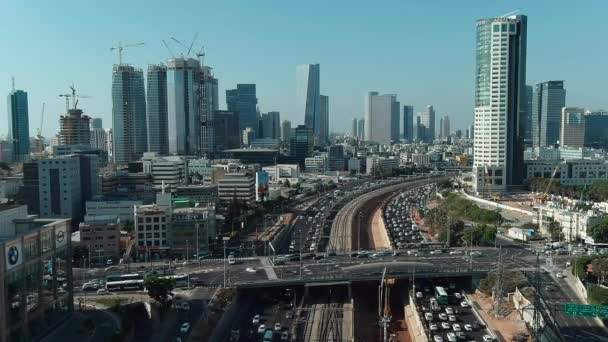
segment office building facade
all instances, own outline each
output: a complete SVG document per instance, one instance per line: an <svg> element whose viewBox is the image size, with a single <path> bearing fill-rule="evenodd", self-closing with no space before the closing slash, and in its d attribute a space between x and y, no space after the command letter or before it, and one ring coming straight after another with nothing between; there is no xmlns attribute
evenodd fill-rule
<svg viewBox="0 0 608 342"><path fill-rule="evenodd" d="M421 141L428 143L432 143L435 138L435 111L433 105L428 105L425 112L422 113L421 118L421 123L420 121L422 132L422 137Z"/></svg>
<svg viewBox="0 0 608 342"><path fill-rule="evenodd" d="M448 115L446 115L442 117L441 122L441 138L443 139L447 139L450 135L450 120Z"/></svg>
<svg viewBox="0 0 608 342"><path fill-rule="evenodd" d="M351 135L353 138L357 138L358 137L357 130L357 126L358 120L355 118L353 118L352 121Z"/></svg>
<svg viewBox="0 0 608 342"><path fill-rule="evenodd" d="M148 152L155 152L162 155L169 154L168 135L168 113L167 90L167 67L163 65L149 65L147 71L147 108L148 140Z"/></svg>
<svg viewBox="0 0 608 342"><path fill-rule="evenodd" d="M560 135L560 146L577 148L584 146L585 136L585 112L583 108L569 107L562 108L562 113ZM606 131L607 135L608 131Z"/></svg>
<svg viewBox="0 0 608 342"><path fill-rule="evenodd" d="M236 89L232 89L226 90L226 96L227 110L238 113L239 117L239 126L241 131L247 127L257 130L258 128L258 120L257 107L258 101L256 93L256 84L237 84Z"/></svg>
<svg viewBox="0 0 608 342"><path fill-rule="evenodd" d="M281 125L281 140L284 144L288 144L290 140L292 128L291 127L291 122L288 120L283 120L282 124Z"/></svg>
<svg viewBox="0 0 608 342"><path fill-rule="evenodd" d="M75 145L85 147L91 147L90 117L86 115L83 115L83 111L77 108L73 108L68 110L68 113L60 116L59 144L64 145Z"/></svg>
<svg viewBox="0 0 608 342"><path fill-rule="evenodd" d="M321 147L326 147L329 143L329 97L324 95L320 95L320 121L319 136L315 145Z"/></svg>
<svg viewBox="0 0 608 342"><path fill-rule="evenodd" d="M25 91L13 89L9 94L7 103L8 113L8 136L7 136L9 143L12 147L11 161L19 162L28 161L30 152L29 127L28 95Z"/></svg>
<svg viewBox="0 0 608 342"><path fill-rule="evenodd" d="M603 111L589 111L585 113L585 141L584 145L587 147L599 148L603 149L608 150L608 134L605 133L608 132L608 111Z"/></svg>
<svg viewBox="0 0 608 342"><path fill-rule="evenodd" d="M239 129L240 125L239 121L240 115L236 112L230 111L216 110L214 116L214 152L217 153L230 149L240 148L241 144L241 132Z"/></svg>
<svg viewBox="0 0 608 342"><path fill-rule="evenodd" d="M357 127L357 135L358 139L362 141L365 140L365 119L362 118L358 120Z"/></svg>
<svg viewBox="0 0 608 342"><path fill-rule="evenodd" d="M320 64L308 64L297 66L296 73L296 110L299 116L300 115L304 114L304 120L305 126L309 128L314 139L317 140L320 135L321 124L320 111Z"/></svg>
<svg viewBox="0 0 608 342"><path fill-rule="evenodd" d="M200 117L201 99L200 89L202 81L201 79L202 75L200 63L197 59L187 58L170 59L167 63L167 98L168 110L167 119L168 141L168 151L170 154L183 155L197 155L199 151L201 121Z"/></svg>
<svg viewBox="0 0 608 342"><path fill-rule="evenodd" d="M259 122L259 126L257 138L281 139L281 129L280 112L269 112L261 115Z"/></svg>
<svg viewBox="0 0 608 342"><path fill-rule="evenodd" d="M203 65L201 67L202 79L199 90L201 95L200 116L200 132L199 151L200 155L208 157L213 156L214 142L214 113L219 110L218 87L218 79L214 77L211 67Z"/></svg>
<svg viewBox="0 0 608 342"><path fill-rule="evenodd" d="M401 127L400 122L400 108L401 110L400 102L396 100L392 102L391 107L391 143L397 143L400 141L401 135L400 131Z"/></svg>
<svg viewBox="0 0 608 342"><path fill-rule="evenodd" d="M301 166L304 166L304 160L312 154L313 148L313 142L312 131L305 125L299 125L293 130L290 142L290 156L296 160Z"/></svg>
<svg viewBox="0 0 608 342"><path fill-rule="evenodd" d="M139 159L147 149L147 130L146 109L145 90L143 76L143 71L128 65L114 65L112 75L112 153L113 159L116 164L125 164Z"/></svg>
<svg viewBox="0 0 608 342"><path fill-rule="evenodd" d="M532 121L533 147L544 147L554 145L558 143L560 137L560 133L562 113L562 108L565 107L566 95L566 91L564 88L564 81L547 81L535 85L533 90L532 111Z"/></svg>
<svg viewBox="0 0 608 342"><path fill-rule="evenodd" d="M522 184L524 176L523 150L525 126L525 92L527 24L527 17L523 15L483 19L477 21L476 38L476 63L474 161L473 170L475 192L504 192L511 188Z"/></svg>
<svg viewBox="0 0 608 342"><path fill-rule="evenodd" d="M534 87L530 85L526 85L526 107L525 124L524 135L525 133L524 140L525 146L532 146L533 126L533 119L532 121L533 113L533 103Z"/></svg>
<svg viewBox="0 0 608 342"><path fill-rule="evenodd" d="M249 203L255 201L255 179L251 174L244 172L236 172L234 173L226 173L223 179L220 180L218 186L218 196L220 201L229 202L235 199L241 201Z"/></svg>
<svg viewBox="0 0 608 342"><path fill-rule="evenodd" d="M365 130L365 141L373 142L387 145L391 143L393 130L392 127L393 110L396 102L396 95L392 94L379 95L379 92L369 92L365 99L365 119L366 123Z"/></svg>
<svg viewBox="0 0 608 342"><path fill-rule="evenodd" d="M413 142L415 134L414 133L414 123L413 125L414 115L413 116L414 111L413 106L409 105L405 105L403 108L403 137L406 142Z"/></svg>

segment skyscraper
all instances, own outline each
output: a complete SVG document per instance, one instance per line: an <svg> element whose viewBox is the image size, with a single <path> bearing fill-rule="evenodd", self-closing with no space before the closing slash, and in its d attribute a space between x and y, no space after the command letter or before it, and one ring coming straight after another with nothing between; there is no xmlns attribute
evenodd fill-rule
<svg viewBox="0 0 608 342"><path fill-rule="evenodd" d="M579 147L583 147L585 138L585 112L583 108L565 107L562 110L560 137L560 146L579 148Z"/></svg>
<svg viewBox="0 0 608 342"><path fill-rule="evenodd" d="M280 112L269 112L261 115L259 122L258 138L267 138L280 140L281 136L280 117Z"/></svg>
<svg viewBox="0 0 608 342"><path fill-rule="evenodd" d="M524 132L525 132L524 140L525 142L525 146L532 146L532 139L533 123L532 119L533 115L533 86L529 85L526 85L526 115L525 124L526 124Z"/></svg>
<svg viewBox="0 0 608 342"><path fill-rule="evenodd" d="M411 142L414 140L413 121L413 106L409 105L404 105L406 106L403 106L403 137L406 142Z"/></svg>
<svg viewBox="0 0 608 342"><path fill-rule="evenodd" d="M320 122L319 135L318 140L316 144L317 146L324 147L328 145L329 141L329 97L324 95L320 95Z"/></svg>
<svg viewBox="0 0 608 342"><path fill-rule="evenodd" d="M168 153L178 155L197 155L199 150L200 132L201 127L200 108L202 103L200 93L200 89L202 81L202 74L199 60L190 58L174 58L167 61L167 101L168 109L167 120L168 142Z"/></svg>
<svg viewBox="0 0 608 342"><path fill-rule="evenodd" d="M357 135L358 139L362 141L365 140L365 119L362 118L358 120L357 129Z"/></svg>
<svg viewBox="0 0 608 342"><path fill-rule="evenodd" d="M103 123L102 118L91 118L91 129L102 129L103 127Z"/></svg>
<svg viewBox="0 0 608 342"><path fill-rule="evenodd" d="M394 105L396 101L396 95L392 94L379 95L378 92L369 92L365 99L365 120L367 124L365 128L365 141L375 142L381 144L390 144L392 140L392 121Z"/></svg>
<svg viewBox="0 0 608 342"><path fill-rule="evenodd" d="M313 143L312 130L305 125L298 125L293 131L291 136L290 143L290 156L296 160L301 166L305 166L304 165L305 158L309 157L312 153L313 149Z"/></svg>
<svg viewBox="0 0 608 342"><path fill-rule="evenodd" d="M400 140L400 127L401 129L400 120L400 102L395 100L392 102L391 107L391 142L394 143L398 143Z"/></svg>
<svg viewBox="0 0 608 342"><path fill-rule="evenodd" d="M523 150L523 141L525 132L526 92L525 84L526 66L527 16L522 15L516 16L492 18L478 20L476 26L476 62L474 160L473 172L474 176L474 187L477 192L501 192L522 184L524 175Z"/></svg>
<svg viewBox="0 0 608 342"><path fill-rule="evenodd" d="M68 108L68 113L60 116L59 144L64 145L78 145L84 147L91 147L90 117L86 115L83 115L83 110L76 108Z"/></svg>
<svg viewBox="0 0 608 342"><path fill-rule="evenodd" d="M214 114L214 145L215 145L214 149L216 153L229 149L239 148L241 143L242 131L239 130L239 117L238 112L217 110Z"/></svg>
<svg viewBox="0 0 608 342"><path fill-rule="evenodd" d="M256 108L258 103L256 92L256 84L237 84L237 88L226 90L226 101L228 110L238 112L240 129L242 131L245 127L250 127L257 131L258 127L258 117Z"/></svg>
<svg viewBox="0 0 608 342"><path fill-rule="evenodd" d="M543 147L553 145L557 143L560 137L560 133L562 113L562 109L565 105L566 91L564 87L563 81L549 81L540 83L534 86L532 105L532 121L533 147Z"/></svg>
<svg viewBox="0 0 608 342"><path fill-rule="evenodd" d="M607 149L608 151L608 134L605 133L608 132L608 111L598 110L600 111L590 111L586 112L585 119L585 146L589 147Z"/></svg>
<svg viewBox="0 0 608 342"><path fill-rule="evenodd" d="M440 118L439 127L439 133L438 138L441 139L443 138L443 124L444 118L442 117Z"/></svg>
<svg viewBox="0 0 608 342"><path fill-rule="evenodd" d="M30 150L29 131L28 92L21 90L15 90L13 85L13 89L8 96L8 141L12 143L12 161L19 162L28 161Z"/></svg>
<svg viewBox="0 0 608 342"><path fill-rule="evenodd" d="M442 119L442 129L441 127L442 133L442 138L445 139L449 137L450 133L450 120L448 115L445 115Z"/></svg>
<svg viewBox="0 0 608 342"><path fill-rule="evenodd" d="M281 139L284 144L288 144L290 140L291 134L291 122L288 120L284 120L281 125Z"/></svg>
<svg viewBox="0 0 608 342"><path fill-rule="evenodd" d="M422 113L421 120L421 124L424 129L424 136L422 140L427 143L432 143L435 138L435 113L434 109L432 105L428 105L426 111Z"/></svg>
<svg viewBox="0 0 608 342"><path fill-rule="evenodd" d="M112 150L114 162L118 164L125 164L139 159L147 149L146 99L145 98L145 90L142 70L129 65L122 64L120 65L114 65L112 75L112 136L113 146Z"/></svg>
<svg viewBox="0 0 608 342"><path fill-rule="evenodd" d="M201 95L200 116L200 132L199 151L201 156L210 157L214 150L214 134L213 130L214 126L213 121L214 120L213 116L216 111L219 110L218 89L218 79L214 77L211 66L201 65L202 80L199 86L199 91Z"/></svg>
<svg viewBox="0 0 608 342"><path fill-rule="evenodd" d="M352 126L351 135L355 138L357 138L357 120L358 119L354 118L352 120Z"/></svg>
<svg viewBox="0 0 608 342"><path fill-rule="evenodd" d="M425 129L423 125L422 124L422 113L418 113L416 117L416 126L415 124L416 131L415 129L416 134L415 138L417 142L424 142L425 140Z"/></svg>
<svg viewBox="0 0 608 342"><path fill-rule="evenodd" d="M304 118L305 126L311 129L312 134L315 139L315 141L320 134L321 125L320 110L320 64L306 64L297 66L296 73L296 109L298 115L304 114Z"/></svg>
<svg viewBox="0 0 608 342"><path fill-rule="evenodd" d="M167 90L167 68L163 65L149 65L147 72L147 112L148 134L148 151L157 153L161 155L165 155L169 153L168 142L168 113Z"/></svg>

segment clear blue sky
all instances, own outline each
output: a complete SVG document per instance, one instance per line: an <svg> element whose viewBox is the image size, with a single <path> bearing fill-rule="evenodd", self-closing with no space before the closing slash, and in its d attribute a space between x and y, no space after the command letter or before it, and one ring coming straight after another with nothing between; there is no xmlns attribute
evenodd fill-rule
<svg viewBox="0 0 608 342"><path fill-rule="evenodd" d="M43 133L47 136L58 131L58 115L64 111L64 100L58 97L73 82L80 93L93 98L80 100L80 105L90 116L103 118L105 127L111 126L111 69L118 57L108 49L119 41L130 43L146 42L145 46L125 51L125 61L145 69L148 63L164 62L170 56L160 40L173 36L188 42L199 31L199 45L205 44L208 65L213 66L220 85L220 108L225 108L225 89L234 87L236 83L256 83L261 111L279 110L282 117L297 124L303 122L303 114L294 113L295 65L316 62L321 63L321 93L330 96L331 131L348 131L352 117L362 117L364 93L375 90L385 93L396 93L402 104L412 104L416 113L428 104L433 104L439 115L450 114L453 129L463 128L472 121L473 105L475 22L478 18L497 16L518 9L529 16L527 82L565 79L568 105L592 108L607 108L608 53L606 17L608 13L608 1L594 0L577 2L560 0L526 1L451 0L429 1L400 0L390 1L327 0L287 1L283 0L143 1L8 0L3 3L0 21L0 94L10 92L10 77L15 75L17 88L29 92L30 130L33 134L40 123L40 111L43 100L47 105ZM0 101L0 135L7 132L6 101Z"/></svg>

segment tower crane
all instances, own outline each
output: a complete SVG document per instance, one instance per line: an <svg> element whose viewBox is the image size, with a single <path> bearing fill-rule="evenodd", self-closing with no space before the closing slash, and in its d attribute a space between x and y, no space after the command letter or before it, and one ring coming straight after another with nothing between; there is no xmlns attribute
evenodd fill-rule
<svg viewBox="0 0 608 342"><path fill-rule="evenodd" d="M66 101L66 113L70 108L69 104L70 98L72 99L73 107L74 110L75 108L76 110L78 101L75 99L80 98L90 98L90 96L82 95L77 95L76 92L74 85L70 86L71 93L61 94L57 95L60 97L64 97Z"/></svg>
<svg viewBox="0 0 608 342"><path fill-rule="evenodd" d="M145 45L145 43L137 43L122 45L122 43L120 41L117 46L114 46L110 48L110 51L114 51L117 50L118 52L119 61L119 65L122 65L122 53L125 48L135 47L143 45Z"/></svg>

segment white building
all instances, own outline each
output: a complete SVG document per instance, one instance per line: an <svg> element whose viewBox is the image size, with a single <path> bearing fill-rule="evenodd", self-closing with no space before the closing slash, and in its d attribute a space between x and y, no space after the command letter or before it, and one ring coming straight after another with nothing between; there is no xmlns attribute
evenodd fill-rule
<svg viewBox="0 0 608 342"><path fill-rule="evenodd" d="M539 212L538 216L539 220L540 233L546 236L549 234L548 230L550 222L556 222L560 225L565 241L572 242L578 239L584 240L588 239L587 229L602 220L602 216L593 211L578 211L571 207L559 207L552 203L546 205L542 205L537 208ZM555 240L559 237L549 237Z"/></svg>
<svg viewBox="0 0 608 342"><path fill-rule="evenodd" d="M562 110L560 138L560 145L565 146L578 148L582 148L584 144L585 132L585 111L583 108L565 107Z"/></svg>
<svg viewBox="0 0 608 342"><path fill-rule="evenodd" d="M218 196L220 200L228 202L233 200L235 198L238 200L246 202L251 202L255 200L255 180L253 176L248 173L242 172L237 172L233 173L226 173L223 179L220 180L218 186Z"/></svg>
<svg viewBox="0 0 608 342"><path fill-rule="evenodd" d="M395 158L389 158L376 156L367 157L366 164L366 174L371 175L375 172L383 172L384 174L391 173L393 169L399 168L399 160Z"/></svg>
<svg viewBox="0 0 608 342"><path fill-rule="evenodd" d="M204 158L200 159L191 159L187 161L187 175L190 183L195 184L201 183L202 184L213 184L213 172L214 168L212 166L211 160Z"/></svg>
<svg viewBox="0 0 608 342"><path fill-rule="evenodd" d="M148 260L152 254L160 255L166 254L170 248L168 237L168 233L171 226L171 217L172 213L171 202L171 195L168 193L157 193L156 204L146 205L140 205L135 207L135 241L137 248L138 259L143 260Z"/></svg>
<svg viewBox="0 0 608 342"><path fill-rule="evenodd" d="M269 174L271 184L272 183L281 183L287 180L290 184L294 184L299 182L300 174L300 169L299 164L276 164L278 165L263 167L262 169Z"/></svg>
<svg viewBox="0 0 608 342"><path fill-rule="evenodd" d="M125 224L128 222L134 222L134 217L135 207L142 205L142 201L87 201L85 205L86 215L90 217L99 216L116 215L120 221L120 223Z"/></svg>
<svg viewBox="0 0 608 342"><path fill-rule="evenodd" d="M525 96L527 17L522 15L483 19L477 21L475 105L474 163L473 167L474 187L476 192L503 192L514 186L522 184L524 175L522 139L518 136L520 114L526 110Z"/></svg>
<svg viewBox="0 0 608 342"><path fill-rule="evenodd" d="M526 160L526 176L528 180L535 178L550 178L557 166L558 169L554 177L561 185L574 186L592 185L597 180L608 179L608 161L604 159L572 159L563 161L557 160Z"/></svg>
<svg viewBox="0 0 608 342"><path fill-rule="evenodd" d="M393 110L393 103L396 102L396 95L392 94L381 95L377 92L369 92L365 98L365 141L375 142L381 144L391 144L391 122Z"/></svg>
<svg viewBox="0 0 608 342"><path fill-rule="evenodd" d="M305 171L308 173L314 173L321 174L325 173L328 169L328 159L327 154L323 153L311 157L305 158Z"/></svg>
<svg viewBox="0 0 608 342"><path fill-rule="evenodd" d="M144 173L150 174L152 176L154 188L158 191L161 191L163 182L166 188L167 189L173 189L179 185L185 184L187 181L186 168L187 162L186 158L178 156L159 156L153 152L145 152L142 160Z"/></svg>

